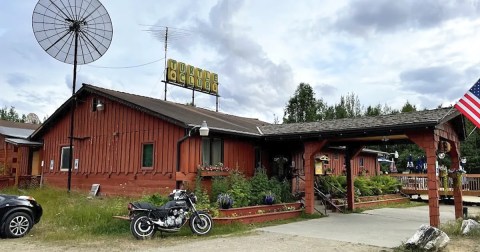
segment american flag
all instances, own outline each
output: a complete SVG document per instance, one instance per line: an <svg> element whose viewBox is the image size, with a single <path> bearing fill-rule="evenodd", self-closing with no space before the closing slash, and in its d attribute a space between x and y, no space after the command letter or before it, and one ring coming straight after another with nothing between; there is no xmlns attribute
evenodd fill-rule
<svg viewBox="0 0 480 252"><path fill-rule="evenodd" d="M465 95L455 104L455 108L459 111L471 121L480 129L480 78Z"/></svg>

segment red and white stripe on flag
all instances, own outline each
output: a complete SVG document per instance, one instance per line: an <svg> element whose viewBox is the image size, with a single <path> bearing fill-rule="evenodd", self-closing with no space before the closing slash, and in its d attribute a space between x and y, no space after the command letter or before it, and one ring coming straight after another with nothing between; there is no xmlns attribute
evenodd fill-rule
<svg viewBox="0 0 480 252"><path fill-rule="evenodd" d="M480 80L473 85L473 87L455 104L455 108L459 111L471 121L480 129Z"/></svg>

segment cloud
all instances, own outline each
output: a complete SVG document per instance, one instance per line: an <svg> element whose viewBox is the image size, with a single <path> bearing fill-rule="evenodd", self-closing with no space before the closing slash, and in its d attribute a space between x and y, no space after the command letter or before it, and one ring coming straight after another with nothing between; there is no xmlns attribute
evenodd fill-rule
<svg viewBox="0 0 480 252"><path fill-rule="evenodd" d="M21 86L30 82L30 78L27 74L21 73L12 73L7 75L7 82L9 85L16 86Z"/></svg>
<svg viewBox="0 0 480 252"><path fill-rule="evenodd" d="M366 35L378 32L394 32L398 30L414 28L419 29L425 29L435 27L450 19L475 17L479 11L479 6L475 1L455 0L440 1L434 0L425 0L421 1L413 0L394 1L386 0L362 0L358 1L353 1L337 13L337 16L333 23L333 28L359 35Z"/></svg>
<svg viewBox="0 0 480 252"><path fill-rule="evenodd" d="M420 93L428 93L432 94L447 93L463 76L462 74L455 70L447 66L440 66L436 67L428 67L409 70L405 71L400 74L400 78L404 87L409 90Z"/></svg>
<svg viewBox="0 0 480 252"><path fill-rule="evenodd" d="M244 1L229 1L221 0L209 10L209 15L205 19L194 17L184 16L184 20L189 20L181 22L186 26L180 28L190 31L196 31L194 35L195 39L188 40L188 49L186 44L176 41L171 44L171 49L185 54L192 58L192 65L194 61L203 62L199 67L218 73L219 77L219 92L222 97L220 103L221 110L227 113L253 117L259 117L264 120L270 119L274 113L278 114L283 113L280 109L284 107L284 102L290 94L290 89L293 85L293 71L290 65L284 62L277 63L268 58L261 45L245 32L248 28L237 22L236 17L244 6ZM167 21L163 19L157 23Z"/></svg>

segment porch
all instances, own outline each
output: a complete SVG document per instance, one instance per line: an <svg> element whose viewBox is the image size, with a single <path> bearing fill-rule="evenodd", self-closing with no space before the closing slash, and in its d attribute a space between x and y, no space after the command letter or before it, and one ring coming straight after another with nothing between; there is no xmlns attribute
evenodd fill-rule
<svg viewBox="0 0 480 252"><path fill-rule="evenodd" d="M390 174L389 176L397 178L402 184L402 193L409 195L428 195L428 181L427 174ZM469 196L475 196L480 197L480 174L466 174L462 176L462 195ZM439 177L439 188L438 192L440 197L445 197L449 198L453 196L454 186L453 179L446 177ZM448 185L445 188L444 185Z"/></svg>

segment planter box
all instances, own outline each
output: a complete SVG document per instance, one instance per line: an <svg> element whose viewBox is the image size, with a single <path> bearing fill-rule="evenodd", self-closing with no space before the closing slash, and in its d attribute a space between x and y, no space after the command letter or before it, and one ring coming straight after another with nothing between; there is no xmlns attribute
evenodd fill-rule
<svg viewBox="0 0 480 252"><path fill-rule="evenodd" d="M248 224L249 223L260 223L270 221L286 219L293 218L300 216L303 210L301 209L303 205L302 203L283 203L285 204L263 205L255 206L238 208L226 209L219 209L219 217L213 218L214 222L217 224L230 224L235 222L240 223ZM285 208L291 209L293 210L285 210Z"/></svg>
<svg viewBox="0 0 480 252"><path fill-rule="evenodd" d="M225 171L199 171L200 176L202 177L206 177L221 176L228 176L229 174L229 172Z"/></svg>
<svg viewBox="0 0 480 252"><path fill-rule="evenodd" d="M259 212L268 213L278 211L283 211L284 207L291 208L293 207L296 210L301 208L302 207L302 203L282 203L284 204L262 205L254 206L237 208L225 209L219 209L219 217L234 217L250 215L258 214Z"/></svg>
<svg viewBox="0 0 480 252"><path fill-rule="evenodd" d="M280 220L298 217L300 216L303 210L299 209L297 210L286 211L280 212L276 212L259 214L249 215L234 217L221 217L213 218L214 224L224 224L241 223L246 224L255 223L259 223L271 221Z"/></svg>
<svg viewBox="0 0 480 252"><path fill-rule="evenodd" d="M411 200L410 199L397 194L390 194L386 195L370 196L359 197L359 201L354 203L355 208L361 208L372 207L380 205L392 204L401 203L407 203ZM344 201L343 199L333 199L332 202L339 202ZM335 205L339 207L343 207L346 205L342 204ZM331 210L335 211L335 208Z"/></svg>

